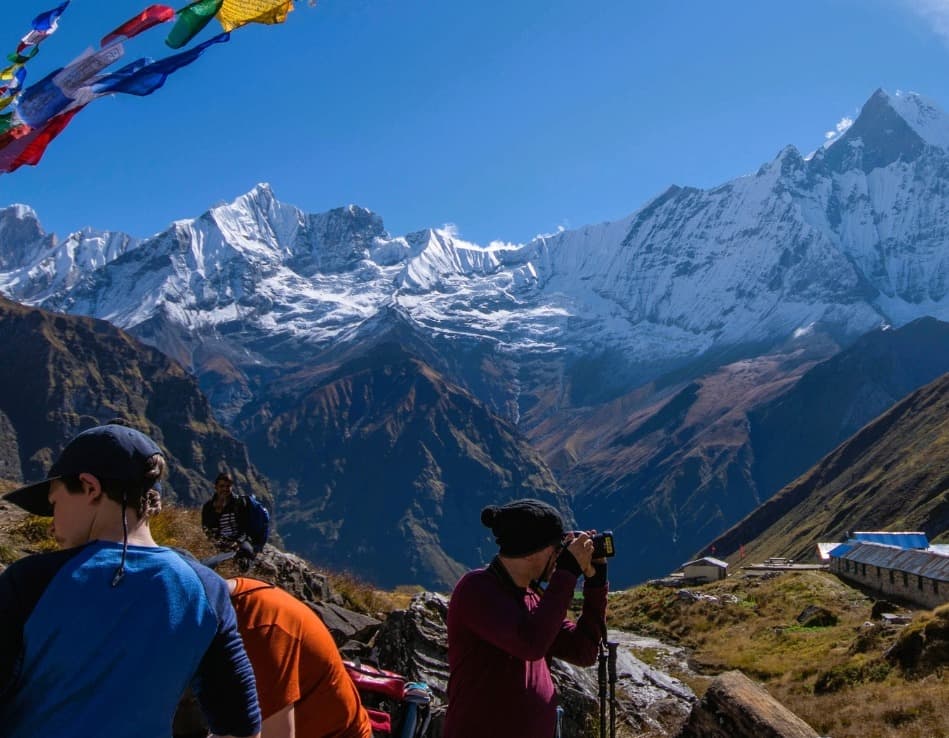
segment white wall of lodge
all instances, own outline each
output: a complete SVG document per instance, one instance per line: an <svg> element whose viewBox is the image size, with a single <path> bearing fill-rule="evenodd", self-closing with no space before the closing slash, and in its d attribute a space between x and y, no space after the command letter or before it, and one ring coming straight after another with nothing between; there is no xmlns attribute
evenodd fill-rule
<svg viewBox="0 0 949 738"><path fill-rule="evenodd" d="M711 582L726 578L727 574L727 569L703 562L696 562L684 565L683 570L684 578L690 580Z"/></svg>
<svg viewBox="0 0 949 738"><path fill-rule="evenodd" d="M842 578L856 583L878 593L908 601L927 609L933 609L949 600L949 581L941 579L933 579L920 575L873 564L854 561L842 558L831 557L830 569Z"/></svg>

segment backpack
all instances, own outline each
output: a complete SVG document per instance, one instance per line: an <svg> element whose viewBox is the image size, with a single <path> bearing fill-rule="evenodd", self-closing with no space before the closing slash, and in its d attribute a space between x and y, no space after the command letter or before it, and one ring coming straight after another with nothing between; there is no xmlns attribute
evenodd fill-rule
<svg viewBox="0 0 949 738"><path fill-rule="evenodd" d="M244 496L244 513L245 532L250 539L255 552L260 553L269 536L270 514L268 510L261 501L257 499L254 494Z"/></svg>
<svg viewBox="0 0 949 738"><path fill-rule="evenodd" d="M361 663L357 660L343 662L359 693L361 701L369 716L374 738L422 738L426 736L431 719L430 706L432 695L430 688L424 683L408 681L405 676L371 665Z"/></svg>

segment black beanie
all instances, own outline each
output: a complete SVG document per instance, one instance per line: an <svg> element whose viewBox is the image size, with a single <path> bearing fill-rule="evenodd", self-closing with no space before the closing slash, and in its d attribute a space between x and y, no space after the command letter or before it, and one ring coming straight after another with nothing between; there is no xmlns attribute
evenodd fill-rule
<svg viewBox="0 0 949 738"><path fill-rule="evenodd" d="M563 520L559 512L549 504L533 499L519 499L501 506L488 506L482 510L481 517L482 524L491 529L500 548L500 555L512 557L525 556L540 550L547 546L561 542L564 536Z"/></svg>

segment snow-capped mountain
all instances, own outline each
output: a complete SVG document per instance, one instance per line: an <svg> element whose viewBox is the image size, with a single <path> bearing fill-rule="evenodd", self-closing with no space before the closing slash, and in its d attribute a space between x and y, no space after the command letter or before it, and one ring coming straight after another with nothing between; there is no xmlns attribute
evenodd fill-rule
<svg viewBox="0 0 949 738"><path fill-rule="evenodd" d="M78 233L61 242L43 233L33 212L20 205L0 211L0 290L21 302L104 318L152 342L200 374L208 351L224 355L238 369L304 359L346 337L377 314L394 308L430 336L490 343L496 352L519 360L546 356L562 362L569 385L571 365L583 362L585 379L607 392L715 352L772 345L816 324L845 339L884 323L900 325L925 314L949 320L949 117L922 96L874 92L851 128L807 159L790 146L756 172L708 190L674 186L625 219L536 238L527 244L471 244L440 228L402 236L388 235L379 216L355 205L312 216L278 201L266 184L195 219L176 221L169 229L141 242L119 234Z"/></svg>

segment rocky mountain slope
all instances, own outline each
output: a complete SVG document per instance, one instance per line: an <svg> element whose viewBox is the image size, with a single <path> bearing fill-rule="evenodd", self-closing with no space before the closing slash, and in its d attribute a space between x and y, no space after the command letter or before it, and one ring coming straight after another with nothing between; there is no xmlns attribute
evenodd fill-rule
<svg viewBox="0 0 949 738"><path fill-rule="evenodd" d="M43 478L62 447L73 435L94 425L120 418L149 434L168 453L170 473L162 488L165 496L195 506L207 500L213 478L222 467L228 469L242 488L269 499L266 482L250 461L246 448L216 421L194 378L164 355L104 321L52 313L19 305L0 297L0 343L7 348L0 364L0 428L5 428L0 454L0 478L16 482Z"/></svg>
<svg viewBox="0 0 949 738"><path fill-rule="evenodd" d="M817 541L843 540L849 530L921 530L933 540L949 540L949 375L945 375L903 399L826 456L815 467L791 483L712 543L721 557L734 556L744 544L746 556L758 561L769 556L786 556L798 560L815 559Z"/></svg>
<svg viewBox="0 0 949 738"><path fill-rule="evenodd" d="M541 498L557 507L570 519L569 501L539 456L508 422L497 416L474 397L395 344L381 344L363 356L342 364L325 382L281 411L278 404L261 406L245 436L254 459L276 486L280 529L287 547L330 568L357 572L379 585L419 584L447 592L468 568L488 562L497 550L490 532L480 524L481 508L521 497Z"/></svg>
<svg viewBox="0 0 949 738"><path fill-rule="evenodd" d="M653 404L642 403L642 390L601 407L585 417L544 430L541 446L561 483L573 493L573 507L578 520L614 530L620 543L615 564L617 582L625 583L670 572L730 526L819 461L821 457L903 397L949 370L949 324L926 318L899 329L875 330L827 360L836 347L828 341L821 351L813 340L805 347L791 342L781 351L727 365L702 377L644 393Z"/></svg>
<svg viewBox="0 0 949 738"><path fill-rule="evenodd" d="M259 431L261 407L293 412L339 368L395 329L402 344L434 370L526 434L561 476L584 524L625 526L638 547L629 554L659 566L657 551L677 560L746 514L809 455L827 452L815 443L792 464L779 454L749 453L749 421L759 404L775 399L818 360L880 325L901 326L923 316L949 317L949 212L949 118L920 95L875 92L850 129L807 157L789 147L756 172L708 190L673 187L624 219L536 238L528 244L470 244L444 228L399 236L386 233L381 217L355 205L313 215L278 201L267 185L144 240L87 230L61 241L43 232L37 215L23 205L0 210L0 290L17 300L108 320L176 359L197 378L219 418L242 436ZM763 429L781 414L755 416ZM842 430L830 419L825 439ZM584 425L587 420L606 418L609 426ZM631 579L646 572L627 567Z"/></svg>

